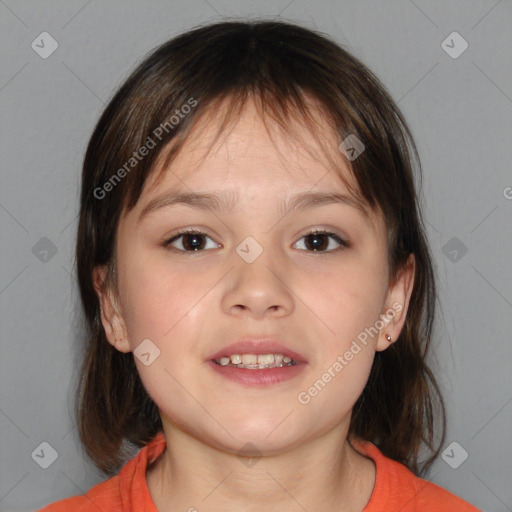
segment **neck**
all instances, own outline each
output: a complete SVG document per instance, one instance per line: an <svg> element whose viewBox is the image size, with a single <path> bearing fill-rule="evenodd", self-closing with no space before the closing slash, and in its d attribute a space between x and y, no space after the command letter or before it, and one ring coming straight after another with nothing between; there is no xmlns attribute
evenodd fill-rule
<svg viewBox="0 0 512 512"><path fill-rule="evenodd" d="M294 447L281 454L249 459L211 447L171 425L165 424L164 431L168 447L147 471L148 487L153 500L159 512L190 511L206 512L222 510L228 512L265 510L269 512L287 510L308 511L312 510L361 512L369 500L375 483L375 468L373 462L356 451L347 441L346 428L338 427L319 437Z"/></svg>

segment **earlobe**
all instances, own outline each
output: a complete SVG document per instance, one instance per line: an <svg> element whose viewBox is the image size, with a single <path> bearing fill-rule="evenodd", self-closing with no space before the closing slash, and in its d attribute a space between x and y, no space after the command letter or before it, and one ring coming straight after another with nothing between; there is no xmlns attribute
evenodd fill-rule
<svg viewBox="0 0 512 512"><path fill-rule="evenodd" d="M93 269L93 284L99 300L101 316L101 320L108 342L118 350L124 353L130 352L131 348L128 340L124 321L113 296L113 291L108 289L105 283L107 271L106 265L98 266Z"/></svg>
<svg viewBox="0 0 512 512"><path fill-rule="evenodd" d="M397 341L405 322L411 295L414 287L415 267L415 259L413 254L411 253L406 263L399 272L395 281L391 285L388 294L385 306L385 312L380 316L384 321L384 325L380 332L376 347L377 352L384 350Z"/></svg>

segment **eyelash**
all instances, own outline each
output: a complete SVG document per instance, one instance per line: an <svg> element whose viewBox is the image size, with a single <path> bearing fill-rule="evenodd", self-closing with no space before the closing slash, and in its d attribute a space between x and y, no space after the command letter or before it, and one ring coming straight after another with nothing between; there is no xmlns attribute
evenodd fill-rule
<svg viewBox="0 0 512 512"><path fill-rule="evenodd" d="M305 251L315 254L328 254L349 248L351 244L341 238L335 233L325 230L313 230L301 236L301 239L311 235L326 235L333 239L340 244L340 247L327 251ZM190 229L184 229L176 233L169 239L165 240L162 244L163 247L179 252L189 253L204 252L206 249L189 251L182 249L170 248L171 243L183 236L187 234L194 234L209 238L209 235L199 230L188 228Z"/></svg>

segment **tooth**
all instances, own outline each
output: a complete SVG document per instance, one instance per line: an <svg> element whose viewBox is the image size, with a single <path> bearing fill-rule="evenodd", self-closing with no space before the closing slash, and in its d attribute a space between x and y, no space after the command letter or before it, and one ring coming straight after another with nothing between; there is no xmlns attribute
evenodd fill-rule
<svg viewBox="0 0 512 512"><path fill-rule="evenodd" d="M272 364L274 361L274 355L272 354L267 354L263 355L258 355L257 360L258 363L264 365L268 364Z"/></svg>
<svg viewBox="0 0 512 512"><path fill-rule="evenodd" d="M257 364L258 357L256 355L250 354L245 354L241 356L242 362L242 364L246 365Z"/></svg>
<svg viewBox="0 0 512 512"><path fill-rule="evenodd" d="M233 354L235 355L231 355L230 359L233 364L240 364L242 360L241 361L241 356L238 354Z"/></svg>
<svg viewBox="0 0 512 512"><path fill-rule="evenodd" d="M235 354L228 356L221 357L218 361L219 365L226 366L231 363L234 366L242 368L257 369L280 367L291 364L292 360L290 357L279 354L273 354L262 354L258 355L252 354Z"/></svg>

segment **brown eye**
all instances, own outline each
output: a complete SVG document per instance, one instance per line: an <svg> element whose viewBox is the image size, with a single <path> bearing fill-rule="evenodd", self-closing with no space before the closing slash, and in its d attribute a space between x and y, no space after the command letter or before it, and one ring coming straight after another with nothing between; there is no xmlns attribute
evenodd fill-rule
<svg viewBox="0 0 512 512"><path fill-rule="evenodd" d="M329 248L330 244L331 246L330 240L334 240L340 247L346 248L349 246L348 243L343 240L337 235L335 233L324 231L314 231L307 234L301 238L305 240L304 246L308 252L332 252L338 249L339 247Z"/></svg>
<svg viewBox="0 0 512 512"><path fill-rule="evenodd" d="M328 253L333 252L341 248L348 248L349 244L334 233L326 231L313 231L303 236L300 240L305 240L304 246L307 252L322 253ZM163 243L164 247L173 246L174 249L183 252L200 252L205 250L207 244L206 239L213 240L204 232L193 230L187 230L178 233L168 240ZM332 247L332 241L338 244L338 247ZM208 248L219 248L218 244L213 243L213 247Z"/></svg>
<svg viewBox="0 0 512 512"><path fill-rule="evenodd" d="M202 251L205 247L206 243L205 239L209 238L211 241L211 238L205 233L198 231L190 230L188 231L184 231L177 234L170 239L165 242L164 245L166 247L173 245L173 247L180 251L187 252L195 252ZM176 241L182 247L176 247L174 244ZM216 243L214 248L219 246Z"/></svg>

